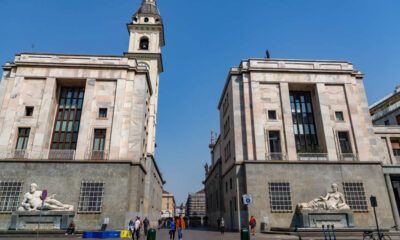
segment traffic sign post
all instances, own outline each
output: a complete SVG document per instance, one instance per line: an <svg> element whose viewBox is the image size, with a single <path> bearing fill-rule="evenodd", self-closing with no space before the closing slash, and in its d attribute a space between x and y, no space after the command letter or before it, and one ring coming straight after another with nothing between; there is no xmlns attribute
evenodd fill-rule
<svg viewBox="0 0 400 240"><path fill-rule="evenodd" d="M41 197L40 197L42 201L42 203L40 211L38 226L36 238L36 240L38 240L40 227L40 224L42 212L44 205L45 200L47 197L47 190L43 190L42 193Z"/></svg>
<svg viewBox="0 0 400 240"><path fill-rule="evenodd" d="M243 197L243 203L246 205L248 205L252 203L252 195L250 194L244 194Z"/></svg>
<svg viewBox="0 0 400 240"><path fill-rule="evenodd" d="M378 206L377 202L377 198L375 196L371 196L370 199L371 206L373 207L376 223L378 235L378 239L381 240L381 235L380 231L377 217L376 212L376 207Z"/></svg>

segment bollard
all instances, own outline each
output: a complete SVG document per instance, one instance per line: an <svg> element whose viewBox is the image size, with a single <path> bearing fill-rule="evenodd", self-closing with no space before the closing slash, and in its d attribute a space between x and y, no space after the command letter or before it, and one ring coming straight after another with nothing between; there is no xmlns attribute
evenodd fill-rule
<svg viewBox="0 0 400 240"><path fill-rule="evenodd" d="M247 228L242 228L241 231L241 240L250 240L250 236L249 231Z"/></svg>
<svg viewBox="0 0 400 240"><path fill-rule="evenodd" d="M336 240L336 237L334 229L334 225L331 225L332 232L334 239L335 240Z"/></svg>
<svg viewBox="0 0 400 240"><path fill-rule="evenodd" d="M325 231L325 225L322 225L322 228L324 236L324 240L327 240L327 237Z"/></svg>
<svg viewBox="0 0 400 240"><path fill-rule="evenodd" d="M148 240L156 240L156 230L152 228L148 230L147 239Z"/></svg>

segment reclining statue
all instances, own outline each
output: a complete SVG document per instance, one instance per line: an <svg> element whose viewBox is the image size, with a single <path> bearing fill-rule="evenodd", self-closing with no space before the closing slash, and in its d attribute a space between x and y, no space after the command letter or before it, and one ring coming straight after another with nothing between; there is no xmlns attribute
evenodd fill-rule
<svg viewBox="0 0 400 240"><path fill-rule="evenodd" d="M324 197L322 196L311 201L306 203L300 203L297 205L297 209L302 210L343 210L350 209L350 208L346 203L344 196L342 193L338 192L338 185L336 184L332 184L332 192L330 192Z"/></svg>
<svg viewBox="0 0 400 240"><path fill-rule="evenodd" d="M19 208L18 207L18 211L32 211L47 210L68 211L73 211L74 207L71 205L64 204L54 198L55 194L52 195L48 198L46 198L42 208L42 198L41 200L42 191L37 191L37 184L33 183L30 186L30 191L24 194L24 196L21 204Z"/></svg>

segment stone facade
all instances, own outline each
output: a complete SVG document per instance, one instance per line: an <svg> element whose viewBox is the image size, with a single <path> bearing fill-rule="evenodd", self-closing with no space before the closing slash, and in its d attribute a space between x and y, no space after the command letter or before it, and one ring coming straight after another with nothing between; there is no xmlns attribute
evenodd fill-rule
<svg viewBox="0 0 400 240"><path fill-rule="evenodd" d="M23 183L22 191L13 193L18 199L28 190L28 186L34 182L44 189L57 194L59 200L72 204L77 211L74 218L78 230L99 230L105 218L109 219L108 229L122 229L127 227L128 220L137 216L146 217L155 225L160 217L163 180L154 157L159 75L162 71L161 48L164 44L163 24L158 12L146 12L147 6L157 9L155 1L144 0L128 27L131 40L128 52L121 56L64 54L26 53L17 54L13 62L6 63L3 67L4 71L0 87L0 183L7 187L10 182ZM79 204L90 204L82 202L83 183L92 181L103 183L100 211L82 210ZM0 209L1 213L0 229L9 229L13 207ZM141 39L136 45L131 39ZM8 193L0 191L0 196Z"/></svg>
<svg viewBox="0 0 400 240"><path fill-rule="evenodd" d="M309 201L311 196L318 197L326 193L332 183L338 184L340 192L351 190L352 183L363 187L363 192L357 194L365 200L362 207L352 204L355 228L366 228L374 224L373 212L369 202L369 195L378 196L380 214L378 218L383 225L388 227L394 225L394 218L389 190L382 166L383 159L381 141L372 123L367 102L361 73L353 68L351 63L342 61L291 60L273 59L250 59L242 61L239 67L231 68L219 102L221 133L217 144L212 147L211 170L207 171L205 183L207 196L207 214L210 218L210 223L215 225L218 213L224 218L228 229L236 230L248 225L250 216L255 216L260 224L267 216L269 220L267 226L283 228L293 227L299 223L296 213L296 204ZM275 199L273 193L275 184L287 190L286 196L290 201ZM220 206L211 203L210 199L215 199L215 182L220 182L219 198L221 202ZM253 203L244 205L242 198L243 194L252 194ZM220 149L220 162L214 160L217 151L216 147Z"/></svg>
<svg viewBox="0 0 400 240"><path fill-rule="evenodd" d="M176 209L174 195L166 191L163 191L162 200L162 213L161 217L164 218L171 218L175 216L175 207Z"/></svg>

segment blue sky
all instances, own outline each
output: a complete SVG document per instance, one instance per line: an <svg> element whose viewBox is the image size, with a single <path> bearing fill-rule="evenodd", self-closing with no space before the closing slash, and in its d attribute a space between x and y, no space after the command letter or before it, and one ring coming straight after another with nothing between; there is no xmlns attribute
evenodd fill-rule
<svg viewBox="0 0 400 240"><path fill-rule="evenodd" d="M400 85L400 0L377 1L373 0L241 0L157 0L165 25L166 45L163 51L165 73L161 74L158 118L156 158L167 182L165 189L176 195L177 202L185 202L187 194L201 189L204 176L203 166L210 156L208 146L211 129L219 129L217 105L229 68L239 64L241 59L265 56L265 50L269 48L272 58L346 60L351 62L366 75L364 80L368 99L370 104L394 90L395 85ZM2 1L0 19L0 64L13 60L15 53L30 51L41 52L121 55L128 48L128 35L126 26L142 1L133 0L14 0Z"/></svg>

